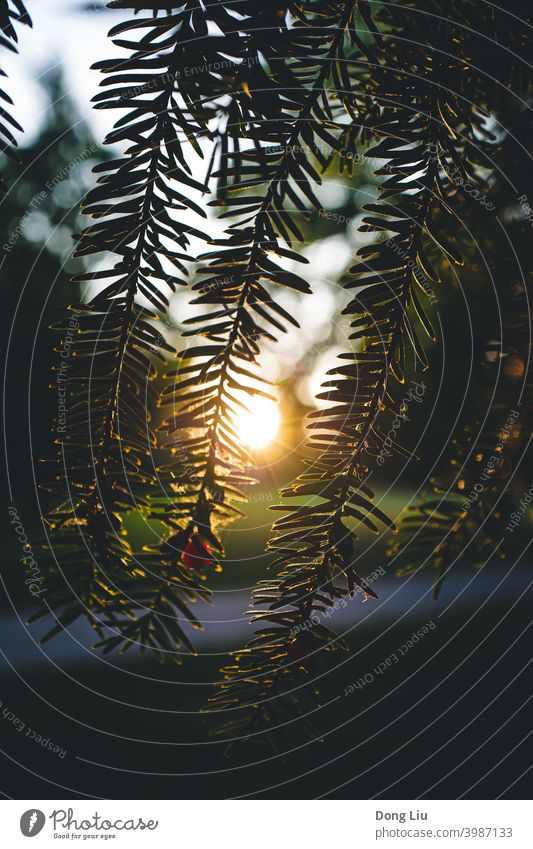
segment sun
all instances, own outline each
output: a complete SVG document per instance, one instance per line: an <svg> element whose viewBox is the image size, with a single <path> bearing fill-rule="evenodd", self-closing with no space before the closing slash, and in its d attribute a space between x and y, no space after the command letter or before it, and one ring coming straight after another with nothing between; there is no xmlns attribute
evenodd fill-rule
<svg viewBox="0 0 533 849"><path fill-rule="evenodd" d="M259 396L251 396L246 399L247 411L241 410L234 415L234 425L241 442L249 448L264 448L274 439L278 431L281 419L279 405L275 402Z"/></svg>

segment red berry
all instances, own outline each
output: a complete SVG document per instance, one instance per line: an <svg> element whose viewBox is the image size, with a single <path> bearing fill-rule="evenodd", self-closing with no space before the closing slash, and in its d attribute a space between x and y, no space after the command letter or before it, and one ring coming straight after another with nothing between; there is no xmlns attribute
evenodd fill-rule
<svg viewBox="0 0 533 849"><path fill-rule="evenodd" d="M195 569L199 570L204 569L210 565L213 561L210 551L210 547L204 542L198 534L195 534L185 546L182 556L183 565L188 569Z"/></svg>
<svg viewBox="0 0 533 849"><path fill-rule="evenodd" d="M313 651L314 647L312 641L304 639L305 635L302 635L302 637L293 639L287 646L287 659L290 664L295 664L309 672L315 667L316 663Z"/></svg>

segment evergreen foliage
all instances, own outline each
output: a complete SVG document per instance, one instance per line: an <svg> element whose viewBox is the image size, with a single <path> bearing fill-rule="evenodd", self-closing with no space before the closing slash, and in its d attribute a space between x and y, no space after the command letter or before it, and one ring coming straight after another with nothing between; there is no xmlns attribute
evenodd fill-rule
<svg viewBox="0 0 533 849"><path fill-rule="evenodd" d="M510 159L528 161L520 139L529 129L531 14L520 0L503 9L462 0L374 4L361 0L287 2L228 0L207 4L188 0L177 6L158 0L113 0L107 5L126 14L109 34L120 56L97 63L103 77L94 108L121 111L104 143L124 148L95 167L96 183L82 204L90 220L77 236L75 255L84 265L73 281L92 293L74 306L76 332L69 337L66 434L58 440L55 480L45 483L55 505L45 519L52 553L47 575L56 623L45 639L86 616L104 652L136 647L179 662L183 651L194 652L188 629L202 626L190 603L210 600L207 574L224 555L220 530L241 513L237 505L252 481L251 458L240 442L234 420L249 399L270 394L258 363L263 347L299 326L279 298L284 289L313 297L302 251L305 224L323 211L318 187L334 167L351 176L358 152L377 165L378 197L365 205L360 231L367 241L342 279L347 302L342 314L351 339L317 396L328 404L309 415L305 471L280 493L286 500L270 535L273 577L260 582L254 593L252 620L261 623L246 647L234 653L208 708L224 716L218 732L234 743L253 737L276 744L278 733L317 710L319 703L312 676L317 659L346 645L321 619L342 599L359 593L366 599L377 595L356 566L358 527L383 535L396 525L375 500L370 478L378 457L411 454L400 442L385 439L392 418L401 414L402 387L412 367L428 370L438 330L433 304L437 287L457 288L457 275L468 281L473 223L501 189L511 219L519 202L501 175L511 173ZM494 381L489 372L508 374L489 416L462 422L445 461L432 480L438 495L411 510L390 550L395 562L407 574L428 563L435 567L437 592L448 570L467 552L478 565L488 559L505 481L528 445L530 390L527 248L520 249L519 268L509 269L510 242L487 236L483 249L491 264L504 308L501 344L488 332L478 353L477 378L486 402ZM191 288L196 313L186 321L185 342L178 355L157 328L179 286ZM521 405L520 425L509 430L505 462L486 468L515 398ZM133 551L126 534L128 517L140 514L159 539ZM4 47L17 40L10 19L29 22L23 6L2 4ZM482 471L488 482L472 509L460 506ZM72 317L56 323L63 352ZM11 146L10 117L2 111L0 130ZM515 224L516 244L528 242L526 224ZM216 237L208 204L225 224ZM494 40L503 60L493 68ZM517 114L521 132L506 123ZM34 618L50 612L47 602Z"/></svg>
<svg viewBox="0 0 533 849"><path fill-rule="evenodd" d="M5 51L16 52L18 43L17 24L32 25L31 19L23 3L19 0L0 0L0 49ZM24 131L11 113L13 104L12 98L1 88L0 93L0 101L8 106L0 105L0 151L4 154L17 161L15 150L19 145L15 133ZM0 190L3 194L6 190L5 181L0 180ZM0 67L0 77L7 77L5 71Z"/></svg>

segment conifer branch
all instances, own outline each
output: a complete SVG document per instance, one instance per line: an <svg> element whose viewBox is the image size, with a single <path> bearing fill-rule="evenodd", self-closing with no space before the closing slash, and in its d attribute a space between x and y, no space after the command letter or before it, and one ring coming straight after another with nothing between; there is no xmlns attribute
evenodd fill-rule
<svg viewBox="0 0 533 849"><path fill-rule="evenodd" d="M449 262L463 264L455 244L442 236L443 220L454 218L446 194L456 189L449 177L450 163L467 162L466 145L474 140L474 128L466 111L458 108L455 96L438 84L448 75L440 60L445 33L437 26L434 44L428 43L429 31L418 37L416 51L408 45L409 63L398 45L394 67L385 59L376 72L378 83L375 95L381 108L381 118L372 129L382 138L366 155L386 160L386 166L376 173L387 176L380 186L380 202L364 207L371 214L363 220L362 231L393 232L386 239L359 250L361 261L351 269L344 288L358 292L343 312L351 317L352 339L363 347L341 355L342 364L328 372L334 378L325 383L323 397L335 406L311 414L311 446L318 454L310 469L280 494L285 497L311 497L314 503L296 506L274 524L270 547L277 555L271 566L279 571L273 580L260 582L254 593L252 620L264 623L244 649L233 653L236 662L222 670L223 679L210 702L209 710L229 713L216 733L240 742L253 736L273 742L286 723L316 709L316 692L311 686L303 687L314 667L316 653L346 647L345 642L322 624L321 618L343 598L360 591L365 598L377 594L355 570L353 531L345 522L363 525L378 534L376 522L395 527L372 500L373 494L367 483L367 460L385 451L383 430L377 424L390 411L398 412L394 383L403 383L408 348L426 369L427 362L418 327L432 340L435 331L419 299L418 289L427 294L440 279L430 254L436 247ZM400 445L392 447L408 455ZM409 67L409 86L404 80Z"/></svg>
<svg viewBox="0 0 533 849"><path fill-rule="evenodd" d="M131 50L129 58L96 63L105 76L105 91L95 97L96 108L129 110L117 123L105 143L130 142L123 158L96 166L95 171L104 174L86 199L83 210L96 220L79 235L75 256L82 257L111 252L119 257L112 267L77 275L75 283L105 285L88 303L77 306L80 324L69 354L67 392L69 408L65 436L61 441L62 474L48 488L57 496L68 492L68 500L51 512L48 521L59 546L61 574L55 571L57 604L62 611L57 624L46 639L84 613L101 638L105 652L126 641L152 647L160 655L191 644L178 622L177 609L192 623L196 622L180 596L193 600L207 595L192 572L182 563L172 563L172 592L168 582L169 564L163 565L166 587L146 613L146 599L162 568L160 557L133 556L122 525L125 513L149 508L145 491L156 483L171 487L173 480L152 466L156 443L145 404L155 405L153 356L173 351L151 323L168 306L168 295L181 281L176 273L187 273L190 236L203 238L203 234L170 214L171 210L190 210L206 215L188 194L204 189L192 176L178 135L185 127L189 138L204 132L210 114L196 105L197 80L177 85L184 62L190 63L194 55L187 43L193 36L194 3L179 10L119 24L109 32L117 45ZM79 546L81 539L91 555L90 569L79 559ZM197 59L204 62L207 40L196 40ZM132 30L141 32L138 42L123 42L121 35ZM124 9L133 4L120 0L110 5ZM140 295L150 303L152 310L138 304ZM104 636L103 625L113 629L113 637ZM188 106L177 103L180 95ZM56 326L64 331L67 321ZM168 556L168 541L162 542Z"/></svg>
<svg viewBox="0 0 533 849"><path fill-rule="evenodd" d="M474 318L475 356L469 381L475 400L467 407L443 457L432 474L424 497L405 511L399 526L399 535L391 545L388 554L398 576L410 575L421 570L432 569L434 573L433 596L437 598L448 575L466 563L479 568L517 552L517 539L527 534L527 519L523 522L533 497L528 478L522 472L531 453L531 434L533 430L530 308L533 293L527 259L530 239L529 222L521 220L520 205L512 188L527 170L526 140L531 132L530 110L507 109L512 118L507 133L491 153L494 165L491 205L499 210L499 217L508 221L503 245L500 229L491 216L486 216L493 225L484 227L481 236L480 252L488 259L491 275L497 283L497 327L492 325L482 307L486 294L486 285L482 286L471 312ZM513 257L509 257L508 240L513 240Z"/></svg>
<svg viewBox="0 0 533 849"><path fill-rule="evenodd" d="M18 39L16 24L24 24L31 27L32 23L31 19L22 0L0 0L0 49L17 53ZM23 132L23 128L4 106L0 106L0 151L18 163L18 158L15 151L19 144L12 130ZM0 90L0 100L9 106L13 106L13 100L5 91ZM0 196L8 190L2 178L0 178ZM0 77L6 77L7 73L0 67Z"/></svg>
<svg viewBox="0 0 533 849"><path fill-rule="evenodd" d="M221 247L202 258L209 263L199 271L211 277L194 285L204 293L192 303L214 304L220 309L187 321L202 328L190 332L205 337L208 343L187 349L180 355L187 368L179 368L170 376L186 378L162 394L174 405L173 416L164 426L170 435L188 428L203 428L204 435L189 442L177 441L188 457L184 497L190 505L186 530L196 537L201 550L210 545L221 555L223 549L215 526L240 513L229 501L243 497L242 487L254 481L247 476L248 454L239 444L233 417L244 404L235 393L268 395L261 387L260 375L249 367L255 363L264 338L275 342L275 333L286 331L286 323L298 324L272 297L266 285L274 284L309 294L308 282L271 259L272 254L300 262L302 258L293 251L293 237L300 241L304 238L284 204L288 199L300 213L307 214L305 202L320 206L309 185L309 177L320 183L320 177L309 160L312 154L325 166L326 161L316 141L325 139L330 150L339 150L342 126L335 122L324 86L337 66L343 66L346 32L359 43L352 24L357 2L350 0L336 10L328 3L309 4L309 10L298 9L299 26L285 32L285 56L302 55L297 63L293 58L280 69L279 46L274 59L267 39L265 54L275 69L274 86L289 78L292 88L283 90L287 105L280 100L279 113L260 115L262 99L256 107L254 88L239 75L241 85L250 98L253 116L247 115L247 134L255 146L239 148L234 136L234 151L229 154L227 138L222 144L223 155L234 163L231 169L223 157L217 174L221 198L215 203L229 207L229 214L240 217L217 244ZM353 83L343 67L341 90L334 93L353 110L350 94ZM257 44L246 42L240 68L255 67ZM316 51L316 20L321 13L325 21L319 24L325 48ZM242 198L233 191L245 188L256 194ZM308 80L316 65L319 69L309 87ZM235 111L230 105L226 111L229 116ZM189 389L203 384L203 391Z"/></svg>

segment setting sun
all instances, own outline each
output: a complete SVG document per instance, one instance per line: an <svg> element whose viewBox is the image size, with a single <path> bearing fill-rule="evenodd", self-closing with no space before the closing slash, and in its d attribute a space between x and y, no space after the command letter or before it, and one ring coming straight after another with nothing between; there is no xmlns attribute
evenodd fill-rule
<svg viewBox="0 0 533 849"><path fill-rule="evenodd" d="M234 424L239 437L243 444L251 448L262 448L269 444L275 437L278 431L280 423L280 416L279 405L273 401L254 395L246 400L248 411L241 410L234 417Z"/></svg>

